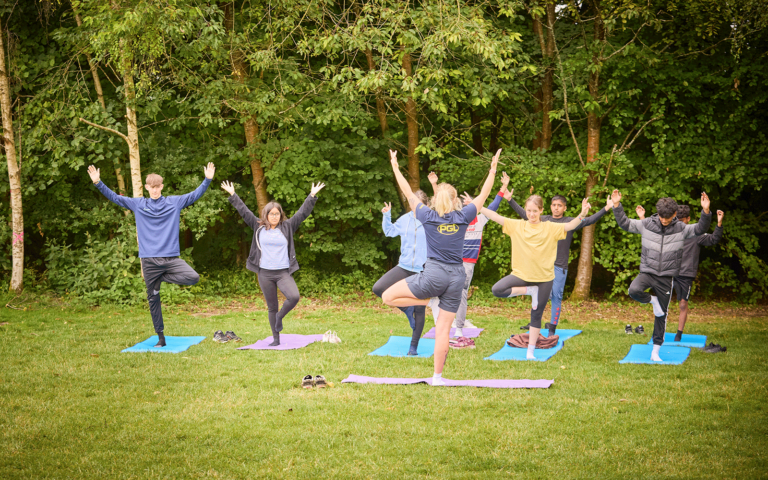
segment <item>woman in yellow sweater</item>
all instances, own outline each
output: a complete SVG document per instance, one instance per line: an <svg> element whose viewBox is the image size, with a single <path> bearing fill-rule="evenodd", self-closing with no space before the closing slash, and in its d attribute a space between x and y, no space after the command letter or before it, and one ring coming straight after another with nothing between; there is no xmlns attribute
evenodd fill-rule
<svg viewBox="0 0 768 480"><path fill-rule="evenodd" d="M556 258L558 241L566 238L567 232L576 229L586 216L591 206L586 198L582 201L582 212L569 223L561 224L541 221L540 217L543 211L543 199L537 195L532 195L526 200L525 209L528 220L515 220L506 218L487 208L482 208L482 214L503 226L503 233L510 235L512 248L512 274L501 279L492 288L493 294L497 297L505 298L523 295L528 295L532 297L530 332L527 359L534 359L534 350L540 331L542 314L550 295L555 276L554 263Z"/></svg>

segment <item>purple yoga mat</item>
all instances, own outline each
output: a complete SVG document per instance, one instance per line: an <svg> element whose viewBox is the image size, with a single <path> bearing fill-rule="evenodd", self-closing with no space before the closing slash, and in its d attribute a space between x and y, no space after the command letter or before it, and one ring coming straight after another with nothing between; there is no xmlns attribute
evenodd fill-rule
<svg viewBox="0 0 768 480"><path fill-rule="evenodd" d="M495 388L549 388L554 382L554 380L463 380L456 380L444 379L446 386L465 386ZM432 384L432 378L385 378L350 375L341 383L359 383L364 384L368 383L379 384L402 384L407 385L412 384L423 383Z"/></svg>
<svg viewBox="0 0 768 480"><path fill-rule="evenodd" d="M463 331L464 337L469 338L477 338L484 329L482 328L464 328ZM435 338L435 327L433 327L421 338ZM450 337L454 337L456 328L451 328Z"/></svg>
<svg viewBox="0 0 768 480"><path fill-rule="evenodd" d="M253 350L282 350L297 349L305 347L312 343L322 341L323 334L311 335L285 334L280 334L280 345L273 347L267 346L273 341L273 337L270 336L251 345L238 348L238 350L252 349Z"/></svg>

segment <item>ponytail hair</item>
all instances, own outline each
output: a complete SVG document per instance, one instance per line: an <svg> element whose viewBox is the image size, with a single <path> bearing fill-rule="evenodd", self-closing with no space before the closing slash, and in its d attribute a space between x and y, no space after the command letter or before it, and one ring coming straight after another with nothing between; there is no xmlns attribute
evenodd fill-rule
<svg viewBox="0 0 768 480"><path fill-rule="evenodd" d="M423 204L426 206L429 206L429 200L427 195L424 191L419 189L413 192L415 197Z"/></svg>
<svg viewBox="0 0 768 480"><path fill-rule="evenodd" d="M534 204L539 210L543 210L543 200L541 196L537 195L533 194L535 195L530 195L527 199L525 203L526 207L529 202L530 202Z"/></svg>
<svg viewBox="0 0 768 480"><path fill-rule="evenodd" d="M437 186L432 202L432 208L442 217L448 213L461 208L460 206L460 202L457 203L458 198L456 189L451 185L447 183L442 183Z"/></svg>

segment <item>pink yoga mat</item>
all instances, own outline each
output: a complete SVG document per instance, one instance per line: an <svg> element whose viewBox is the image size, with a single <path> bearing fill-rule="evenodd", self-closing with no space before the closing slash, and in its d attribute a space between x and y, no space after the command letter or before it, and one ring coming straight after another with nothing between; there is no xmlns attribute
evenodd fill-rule
<svg viewBox="0 0 768 480"><path fill-rule="evenodd" d="M477 338L484 329L482 328L464 328L462 333L464 334L463 336L467 338ZM434 326L421 338L435 338L436 331ZM455 337L455 328L452 328L450 332L450 337Z"/></svg>
<svg viewBox="0 0 768 480"><path fill-rule="evenodd" d="M456 380L444 379L446 386L464 386L494 388L549 388L554 382L554 380L498 380ZM385 378L350 375L341 383L359 383L364 384L368 383L379 384L402 384L407 385L412 384L423 383L432 384L432 378Z"/></svg>
<svg viewBox="0 0 768 480"><path fill-rule="evenodd" d="M282 350L297 349L305 347L312 343L322 341L323 334L311 335L287 334L281 334L280 339L281 345L273 347L267 346L273 341L273 337L270 336L251 345L238 348L238 350L252 349L253 350Z"/></svg>

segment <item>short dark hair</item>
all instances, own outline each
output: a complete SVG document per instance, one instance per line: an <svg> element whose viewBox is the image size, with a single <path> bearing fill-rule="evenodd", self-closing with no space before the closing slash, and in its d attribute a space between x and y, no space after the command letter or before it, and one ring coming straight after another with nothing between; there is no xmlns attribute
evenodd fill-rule
<svg viewBox="0 0 768 480"><path fill-rule="evenodd" d="M690 214L691 210L689 206L685 205L679 205L678 207L677 214L678 218L690 218Z"/></svg>
<svg viewBox="0 0 768 480"><path fill-rule="evenodd" d="M567 206L567 198L561 195L556 195L552 197L552 202L557 201L559 201L563 203L563 205Z"/></svg>
<svg viewBox="0 0 768 480"><path fill-rule="evenodd" d="M656 206L657 212L659 216L665 219L671 218L677 213L678 209L678 205L675 200L669 197L665 197L658 200Z"/></svg>

